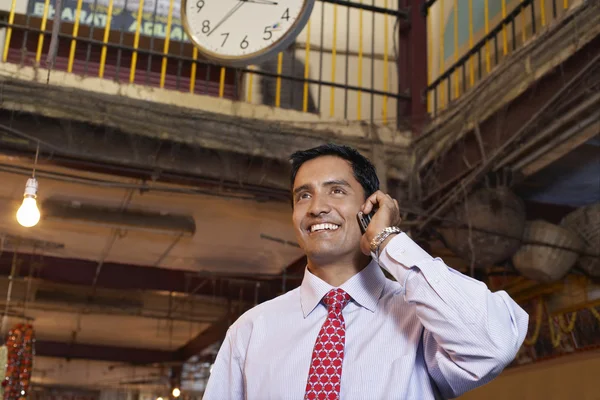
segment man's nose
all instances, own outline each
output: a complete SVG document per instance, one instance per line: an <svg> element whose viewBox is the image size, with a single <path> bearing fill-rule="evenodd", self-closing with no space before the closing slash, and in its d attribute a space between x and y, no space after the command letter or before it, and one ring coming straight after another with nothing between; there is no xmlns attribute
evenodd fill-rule
<svg viewBox="0 0 600 400"><path fill-rule="evenodd" d="M311 216L316 217L320 216L320 215L329 213L332 210L326 199L321 196L313 196L308 212Z"/></svg>

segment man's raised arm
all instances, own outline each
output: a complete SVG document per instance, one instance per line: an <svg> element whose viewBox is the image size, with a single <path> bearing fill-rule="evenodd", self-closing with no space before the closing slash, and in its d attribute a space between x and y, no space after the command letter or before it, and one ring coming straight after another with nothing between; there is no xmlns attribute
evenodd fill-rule
<svg viewBox="0 0 600 400"><path fill-rule="evenodd" d="M449 267L439 258L433 258L405 234L401 233L389 241L379 258L380 265L388 271L403 285L405 299L416 306L416 313L425 329L423 341L425 360L429 373L445 397L453 398L492 380L513 360L525 338L528 327L528 314L503 291L492 293L484 283L468 277Z"/></svg>

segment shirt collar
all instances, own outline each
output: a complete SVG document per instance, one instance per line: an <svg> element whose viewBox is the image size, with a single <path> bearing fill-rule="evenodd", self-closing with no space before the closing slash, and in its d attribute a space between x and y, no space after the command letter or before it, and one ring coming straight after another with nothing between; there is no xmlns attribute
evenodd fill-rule
<svg viewBox="0 0 600 400"><path fill-rule="evenodd" d="M384 288L386 279L384 275L376 261L372 260L364 269L352 277L340 286L356 303L372 312L375 312L378 301ZM334 287L330 285L310 272L306 267L305 272L300 289L300 295L303 314L305 318L313 311L325 295Z"/></svg>

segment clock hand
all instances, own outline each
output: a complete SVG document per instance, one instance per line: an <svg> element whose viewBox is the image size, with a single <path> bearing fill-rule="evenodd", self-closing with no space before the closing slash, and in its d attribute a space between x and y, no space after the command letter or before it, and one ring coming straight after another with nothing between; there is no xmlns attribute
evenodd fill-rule
<svg viewBox="0 0 600 400"><path fill-rule="evenodd" d="M247 1L243 0L239 0L239 3L234 6L215 26L207 35L208 37L227 20Z"/></svg>
<svg viewBox="0 0 600 400"><path fill-rule="evenodd" d="M278 5L278 3L274 1L266 0L242 0L242 1L250 3L260 4L269 5Z"/></svg>

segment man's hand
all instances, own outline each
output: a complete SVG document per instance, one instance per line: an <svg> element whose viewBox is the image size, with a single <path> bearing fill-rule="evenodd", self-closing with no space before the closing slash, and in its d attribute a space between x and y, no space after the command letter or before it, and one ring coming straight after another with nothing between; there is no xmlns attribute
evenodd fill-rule
<svg viewBox="0 0 600 400"><path fill-rule="evenodd" d="M371 241L381 232L387 227L394 226L399 226L402 220L400 216L400 211L398 202L390 196L381 191L377 191L368 198L360 209L365 214L371 213L374 208L378 208L367 228L366 232L361 239L361 250L366 255L371 255L370 245ZM381 252L394 235L393 233L380 245Z"/></svg>

